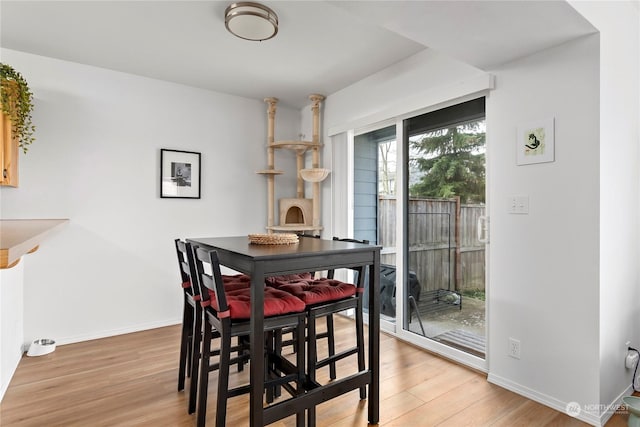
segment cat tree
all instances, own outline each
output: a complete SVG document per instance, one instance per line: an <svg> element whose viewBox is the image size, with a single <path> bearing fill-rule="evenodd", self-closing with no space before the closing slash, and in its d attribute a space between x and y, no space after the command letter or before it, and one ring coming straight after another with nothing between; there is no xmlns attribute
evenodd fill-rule
<svg viewBox="0 0 640 427"><path fill-rule="evenodd" d="M320 151L321 146L319 133L320 105L325 96L313 94L308 97L312 103L311 107L312 115L312 141L299 141L274 141L274 135L277 98L266 98L268 118L267 147L267 169L257 172L267 177L268 204L267 211L267 229L268 233L278 232L305 233L319 234L322 229L320 222L320 184L328 175L330 171L320 167ZM284 174L284 171L275 169L274 152L278 149L284 149L293 150L296 154L296 198L283 198L279 200L279 211L278 224L275 224L274 214L275 210L275 176ZM306 194L305 182L311 183L312 197L308 198ZM304 168L307 153L311 153L311 168Z"/></svg>

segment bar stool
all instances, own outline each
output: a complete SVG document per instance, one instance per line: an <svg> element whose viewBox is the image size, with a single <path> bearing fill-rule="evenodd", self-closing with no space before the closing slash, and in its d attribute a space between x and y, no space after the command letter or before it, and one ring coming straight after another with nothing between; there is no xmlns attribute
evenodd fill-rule
<svg viewBox="0 0 640 427"><path fill-rule="evenodd" d="M193 247L187 242L187 251L192 250L189 260L195 264L195 274L202 298L200 302L204 310L204 329L199 383L197 417L197 427L205 426L209 372L218 370L218 390L216 410L216 427L225 427L227 399L250 391L247 385L229 389L229 364L236 363L239 357L231 358L231 338L248 334L250 327L250 288L230 290L224 288L221 275L217 252L198 247ZM265 286L264 295L264 332L268 335L283 328L295 327L298 337L304 337L305 303L289 293ZM298 339L297 344L296 365L292 364L286 360L280 360L278 372L265 373L265 390L280 385L293 394L303 393L304 369L304 340ZM220 347L219 362L211 363L211 342L214 337L211 331L217 331L220 337ZM304 410L297 414L297 421L301 425L304 419ZM280 356L266 348L267 357ZM278 378L272 379L271 374L278 374ZM296 383L295 387L291 386L292 381ZM265 363L266 368L271 363Z"/></svg>
<svg viewBox="0 0 640 427"><path fill-rule="evenodd" d="M352 355L357 355L358 368L360 372L365 369L363 300L365 272L363 267L352 268L356 271L355 284L334 280L334 270L329 270L326 278L314 279L292 279L286 280L286 276L277 278L268 284L280 290L288 292L304 301L307 306L307 372L308 380L312 383L316 382L316 371L325 366L330 366L330 379L336 379L336 362ZM335 335L332 315L349 309L355 309L356 345L335 354ZM329 355L323 359L318 359L317 348L317 340L325 337L328 341ZM327 330L325 334L317 334L316 329L316 320L321 317L327 317ZM309 409L309 426L315 425L315 409ZM332 239L365 244L369 244L368 240L342 239L335 237ZM366 399L366 387L360 387L360 399Z"/></svg>
<svg viewBox="0 0 640 427"><path fill-rule="evenodd" d="M191 355L193 348L193 332L196 303L191 282L190 273L186 258L185 243L176 238L174 241L177 255L179 270L181 278L181 286L183 290L183 312L180 345L178 381L178 391L184 390L185 376L191 376Z"/></svg>
<svg viewBox="0 0 640 427"><path fill-rule="evenodd" d="M191 278L195 276L195 271L188 261L189 255L186 248L186 243L179 239L174 239L183 291L183 314L180 343L178 382L178 391L184 390L185 377L191 377L188 405L188 413L194 413L196 409L196 403L199 359L200 355L200 344L202 340L203 309L200 304L200 290ZM235 275L222 275L224 287L229 289L250 288L250 277L243 274ZM248 353L248 339L244 337L238 337L238 345L233 348L240 353ZM242 372L246 359L238 362L238 370ZM219 348L212 352L218 354ZM217 333L212 330L213 335Z"/></svg>

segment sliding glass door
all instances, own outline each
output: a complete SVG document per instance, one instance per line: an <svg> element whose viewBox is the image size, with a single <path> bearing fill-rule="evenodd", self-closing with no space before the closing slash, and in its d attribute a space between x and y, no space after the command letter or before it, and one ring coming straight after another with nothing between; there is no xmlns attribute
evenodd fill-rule
<svg viewBox="0 0 640 427"><path fill-rule="evenodd" d="M479 357L485 357L485 246L478 239L477 229L478 219L485 215L485 118L484 97L404 120L404 138L405 168L406 172L404 210L406 227L404 232L406 289L405 294L404 329Z"/></svg>
<svg viewBox="0 0 640 427"><path fill-rule="evenodd" d="M477 222L485 213L485 123L484 97L398 121L392 124L354 134L353 143L353 236L358 239L365 239L382 246L380 291L382 328L394 332L415 343L437 351L444 347L482 359L485 355L485 245L477 239Z"/></svg>

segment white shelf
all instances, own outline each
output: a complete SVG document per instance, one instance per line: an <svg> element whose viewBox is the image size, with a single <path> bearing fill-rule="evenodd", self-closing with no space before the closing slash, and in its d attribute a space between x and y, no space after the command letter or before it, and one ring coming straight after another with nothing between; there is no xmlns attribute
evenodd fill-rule
<svg viewBox="0 0 640 427"><path fill-rule="evenodd" d="M284 174L284 171L280 170L271 169L268 169L264 170L258 171L255 173L259 174L272 175L277 175Z"/></svg>
<svg viewBox="0 0 640 427"><path fill-rule="evenodd" d="M288 225L267 226L267 230L278 231L304 231L321 230L324 228L321 226L310 226L302 224L292 224Z"/></svg>
<svg viewBox="0 0 640 427"><path fill-rule="evenodd" d="M301 169L299 172L304 181L311 182L321 182L329 175L330 171L329 169L321 168L312 168L308 169Z"/></svg>
<svg viewBox="0 0 640 427"><path fill-rule="evenodd" d="M319 143L315 143L311 141L277 141L269 145L270 148L281 149L287 149L304 152L310 149L319 148L323 145Z"/></svg>

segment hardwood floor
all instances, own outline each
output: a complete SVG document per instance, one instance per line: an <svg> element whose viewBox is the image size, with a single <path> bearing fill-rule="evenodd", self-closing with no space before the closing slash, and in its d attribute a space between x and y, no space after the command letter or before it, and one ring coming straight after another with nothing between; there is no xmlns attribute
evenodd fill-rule
<svg viewBox="0 0 640 427"><path fill-rule="evenodd" d="M187 393L177 391L179 326L158 329L58 347L55 352L44 356L23 358L0 406L0 426L195 426L195 415L187 415ZM487 382L486 375L451 362L383 334L381 338L381 395L380 426L388 427L421 426L581 426L587 425L566 415ZM355 391L320 405L317 412L318 426L350 427L367 425L367 406ZM227 425L232 426L248 425L248 395L230 399L227 412ZM211 374L208 419L212 425L215 415L216 374ZM337 318L338 337L351 337L352 320ZM627 425L627 415L615 414L606 427L622 427ZM355 362L345 361L338 366L338 376L355 370ZM232 369L232 381L246 381L248 371L237 373ZM290 418L271 425L279 427L295 427L295 419ZM319 381L327 381L326 373ZM336 344L346 345L348 340Z"/></svg>

